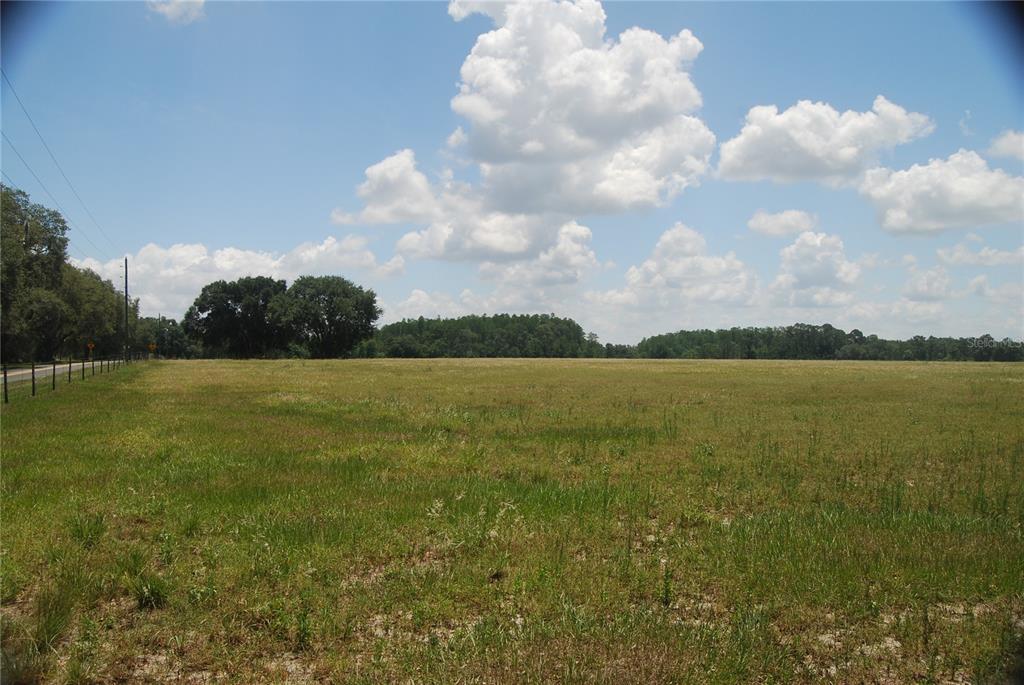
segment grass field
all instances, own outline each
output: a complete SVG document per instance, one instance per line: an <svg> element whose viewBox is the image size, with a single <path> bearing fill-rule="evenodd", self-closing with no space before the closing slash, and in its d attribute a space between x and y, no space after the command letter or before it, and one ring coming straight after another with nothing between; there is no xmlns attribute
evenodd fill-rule
<svg viewBox="0 0 1024 685"><path fill-rule="evenodd" d="M493 360L375 361L163 362L139 364L32 399L15 397L2 414L2 601L5 683L40 676L44 682L718 682L1005 682L1024 632L1024 366L987 364Z"/></svg>

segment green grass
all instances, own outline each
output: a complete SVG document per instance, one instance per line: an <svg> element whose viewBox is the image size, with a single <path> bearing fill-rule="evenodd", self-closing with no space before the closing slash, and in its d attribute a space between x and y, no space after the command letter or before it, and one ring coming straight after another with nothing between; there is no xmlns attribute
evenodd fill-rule
<svg viewBox="0 0 1024 685"><path fill-rule="evenodd" d="M987 364L755 362L376 360L368 361L170 362L143 363L3 407L0 563L5 683L173 680L416 682L1001 682L1022 648L1024 599L1024 366Z"/></svg>

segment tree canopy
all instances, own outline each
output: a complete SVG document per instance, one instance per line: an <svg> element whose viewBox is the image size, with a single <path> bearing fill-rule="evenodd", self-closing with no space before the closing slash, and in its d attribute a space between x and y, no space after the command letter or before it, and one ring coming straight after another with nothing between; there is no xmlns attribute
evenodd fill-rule
<svg viewBox="0 0 1024 685"><path fill-rule="evenodd" d="M573 320L546 314L538 315L498 315L471 315L453 319L426 319L422 317L385 325L376 335L371 348L364 347L362 352L368 356L379 355L397 357L568 357L597 356L599 346L594 336L586 336L581 326Z"/></svg>
<svg viewBox="0 0 1024 685"><path fill-rule="evenodd" d="M251 357L264 355L283 348L286 344L286 335L280 321L271 316L271 302L286 291L286 282L262 276L241 278L230 282L219 280L205 286L185 315L183 325L186 333L202 344L206 353L215 356Z"/></svg>
<svg viewBox="0 0 1024 685"><path fill-rule="evenodd" d="M375 332L374 323L382 313L376 302L375 294L337 276L302 276L295 280L282 297L276 299L273 304L273 315L290 334L294 341L305 348L312 357L329 358L349 355L359 342L372 336Z"/></svg>
<svg viewBox="0 0 1024 685"><path fill-rule="evenodd" d="M35 203L23 191L3 185L0 229L0 345L4 361L48 360L63 355L84 356L88 354L87 342L93 342L95 356L119 355L125 342L123 293L92 271L74 266L68 260L68 225L60 213ZM129 329L138 317L137 301L129 301ZM134 342L129 334L129 346Z"/></svg>
<svg viewBox="0 0 1024 685"><path fill-rule="evenodd" d="M232 281L217 281L204 287L186 314L183 323L184 333L201 345L204 356L257 357L293 356L332 357L347 356L360 341L373 335L375 322L381 314L373 291L364 289L339 276L301 276L289 288L285 281L256 275Z"/></svg>

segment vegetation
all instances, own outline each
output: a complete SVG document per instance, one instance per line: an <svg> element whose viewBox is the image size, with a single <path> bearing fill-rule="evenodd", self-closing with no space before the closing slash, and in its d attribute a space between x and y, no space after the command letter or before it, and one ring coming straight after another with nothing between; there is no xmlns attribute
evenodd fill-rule
<svg viewBox="0 0 1024 685"><path fill-rule="evenodd" d="M39 399L4 405L0 586L4 683L41 677L46 682L206 681L501 682L999 682L1021 648L1024 614L1024 367L1004 364L551 360L149 361Z"/></svg>
<svg viewBox="0 0 1024 685"><path fill-rule="evenodd" d="M96 356L120 355L124 344L124 294L92 271L75 267L67 261L67 223L58 212L32 202L23 191L0 185L2 204L0 211L0 346L4 362L33 360L41 361L69 355L80 357L88 355L87 342L93 342ZM138 320L138 304L132 300L129 304L129 319Z"/></svg>
<svg viewBox="0 0 1024 685"><path fill-rule="evenodd" d="M857 329L846 332L827 324L821 326L798 324L784 327L751 327L712 331L708 330L684 331L644 339L637 347L637 356L648 358L772 359L966 361L1024 361L1024 343L1008 339L998 341L988 334L976 338L926 337L918 335L906 341L884 340L875 335L866 336Z"/></svg>
<svg viewBox="0 0 1024 685"><path fill-rule="evenodd" d="M285 281L262 277L249 277L230 282L218 281L205 286L184 318L184 331L202 346L203 356L244 358L286 356L329 358L347 356L358 343L373 334L375 322L381 314L373 291L364 289L343 278L335 276L302 276L288 288Z"/></svg>
<svg viewBox="0 0 1024 685"><path fill-rule="evenodd" d="M362 356L411 357L550 357L556 358L600 356L602 351L594 335L585 336L582 327L573 320L549 315L516 315L501 314L492 316L473 315L450 319L426 319L422 317L383 326L371 342L360 350Z"/></svg>
<svg viewBox="0 0 1024 685"><path fill-rule="evenodd" d="M947 361L1024 361L1024 343L1008 339L997 341L987 334L977 338L943 338L916 336L907 341L884 340L875 335L866 336L857 329L847 332L827 324L819 326L803 324L781 327L752 327L713 331L709 330L684 331L645 338L637 346L600 344L595 334L585 334L576 322L551 315L509 315L471 316L447 319L414 319L383 326L374 338L361 346L357 356L408 357L564 357L686 359L801 359L834 360L841 359Z"/></svg>

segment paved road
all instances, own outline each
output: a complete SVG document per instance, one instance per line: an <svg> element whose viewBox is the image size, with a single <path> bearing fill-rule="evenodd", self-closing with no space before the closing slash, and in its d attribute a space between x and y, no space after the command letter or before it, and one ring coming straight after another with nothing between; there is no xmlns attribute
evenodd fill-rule
<svg viewBox="0 0 1024 685"><path fill-rule="evenodd" d="M13 384L31 381L32 372L30 368L13 368L8 370L8 384ZM75 362L71 365L72 371L72 380L81 380L82 366L85 365L85 374L88 376L93 374L93 362ZM48 381L53 369L52 364L36 365L35 375L38 384L44 379ZM68 362L62 363L58 362L57 367L58 380L66 380L68 371ZM107 362L102 362L95 360L95 374L107 373ZM109 362L112 371L114 362Z"/></svg>

